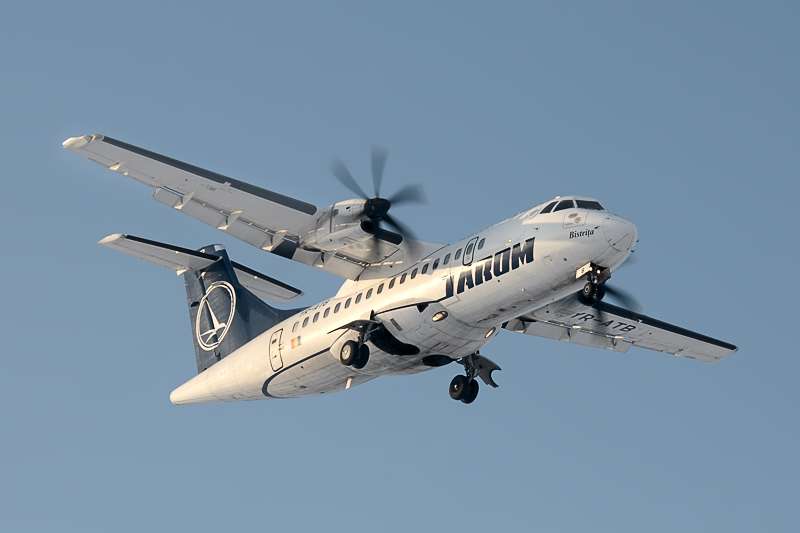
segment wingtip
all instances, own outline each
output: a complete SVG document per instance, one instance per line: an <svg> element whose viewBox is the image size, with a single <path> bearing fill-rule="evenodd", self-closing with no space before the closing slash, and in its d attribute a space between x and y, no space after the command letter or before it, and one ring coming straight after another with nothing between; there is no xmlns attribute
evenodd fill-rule
<svg viewBox="0 0 800 533"><path fill-rule="evenodd" d="M74 150L78 150L84 147L91 142L103 139L103 135L99 134L94 134L92 135L86 135L80 136L70 137L66 139L62 142L62 146L66 149Z"/></svg>
<svg viewBox="0 0 800 533"><path fill-rule="evenodd" d="M109 245L110 244L123 237L124 235L120 233L114 233L116 234L111 234L104 237L98 241L98 244L105 246Z"/></svg>

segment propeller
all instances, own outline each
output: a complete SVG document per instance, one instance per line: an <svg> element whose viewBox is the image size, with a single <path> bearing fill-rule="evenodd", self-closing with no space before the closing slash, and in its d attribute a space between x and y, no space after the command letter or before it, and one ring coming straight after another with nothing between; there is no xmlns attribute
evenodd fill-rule
<svg viewBox="0 0 800 533"><path fill-rule="evenodd" d="M365 218L362 222L362 229L372 235L376 247L379 251L383 240L399 245L404 240L411 249L416 238L410 228L389 214L391 207L404 204L425 203L425 195L422 187L416 184L404 186L388 197L381 197L381 190L388 154L387 149L377 146L372 148L371 155L371 167L374 196L370 197L357 182L348 168L341 160L334 160L331 169L335 178L349 190L365 200L364 211ZM389 231L382 229L384 224L394 231ZM402 239L397 239L398 234Z"/></svg>
<svg viewBox="0 0 800 533"><path fill-rule="evenodd" d="M635 312L641 312L642 307L638 300L633 295L626 291L606 284L605 289L606 296L610 297L619 303L623 307Z"/></svg>

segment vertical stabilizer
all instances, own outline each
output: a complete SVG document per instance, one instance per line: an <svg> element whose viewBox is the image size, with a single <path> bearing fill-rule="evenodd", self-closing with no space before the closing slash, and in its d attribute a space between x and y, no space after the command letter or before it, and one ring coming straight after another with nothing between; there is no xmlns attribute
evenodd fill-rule
<svg viewBox="0 0 800 533"><path fill-rule="evenodd" d="M296 310L282 310L271 307L239 283L237 276L225 250L221 245L210 245L198 251L218 258L206 268L188 271L183 274L186 290L193 341L195 348L198 373L208 368L274 325L295 313Z"/></svg>

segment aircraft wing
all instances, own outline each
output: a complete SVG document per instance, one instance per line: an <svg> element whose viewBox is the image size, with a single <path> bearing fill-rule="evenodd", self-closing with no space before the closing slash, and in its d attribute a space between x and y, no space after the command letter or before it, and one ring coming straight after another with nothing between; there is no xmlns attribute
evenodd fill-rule
<svg viewBox="0 0 800 533"><path fill-rule="evenodd" d="M356 279L368 270L372 276L379 274L385 262L402 262L411 248L383 242L379 250L355 246L332 253L302 247L301 236L322 222L323 211L309 203L156 153L101 134L69 138L62 143L64 147L102 165L110 170L135 179L153 188L155 200L190 216L261 249L308 265L312 265L342 277ZM422 250L428 250L432 246L417 246Z"/></svg>
<svg viewBox="0 0 800 533"><path fill-rule="evenodd" d="M633 346L709 362L715 362L737 350L736 346L635 312L603 302L592 305L583 304L576 294L510 321L504 326L507 330L589 346L623 352Z"/></svg>

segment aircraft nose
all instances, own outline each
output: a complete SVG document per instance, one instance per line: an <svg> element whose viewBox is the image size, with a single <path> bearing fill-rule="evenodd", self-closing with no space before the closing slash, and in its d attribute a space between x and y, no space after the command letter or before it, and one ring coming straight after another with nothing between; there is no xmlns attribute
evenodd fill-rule
<svg viewBox="0 0 800 533"><path fill-rule="evenodd" d="M627 252L632 249L638 238L638 233L635 225L631 222L621 218L616 217L606 221L602 228L609 245L615 250L622 252Z"/></svg>

